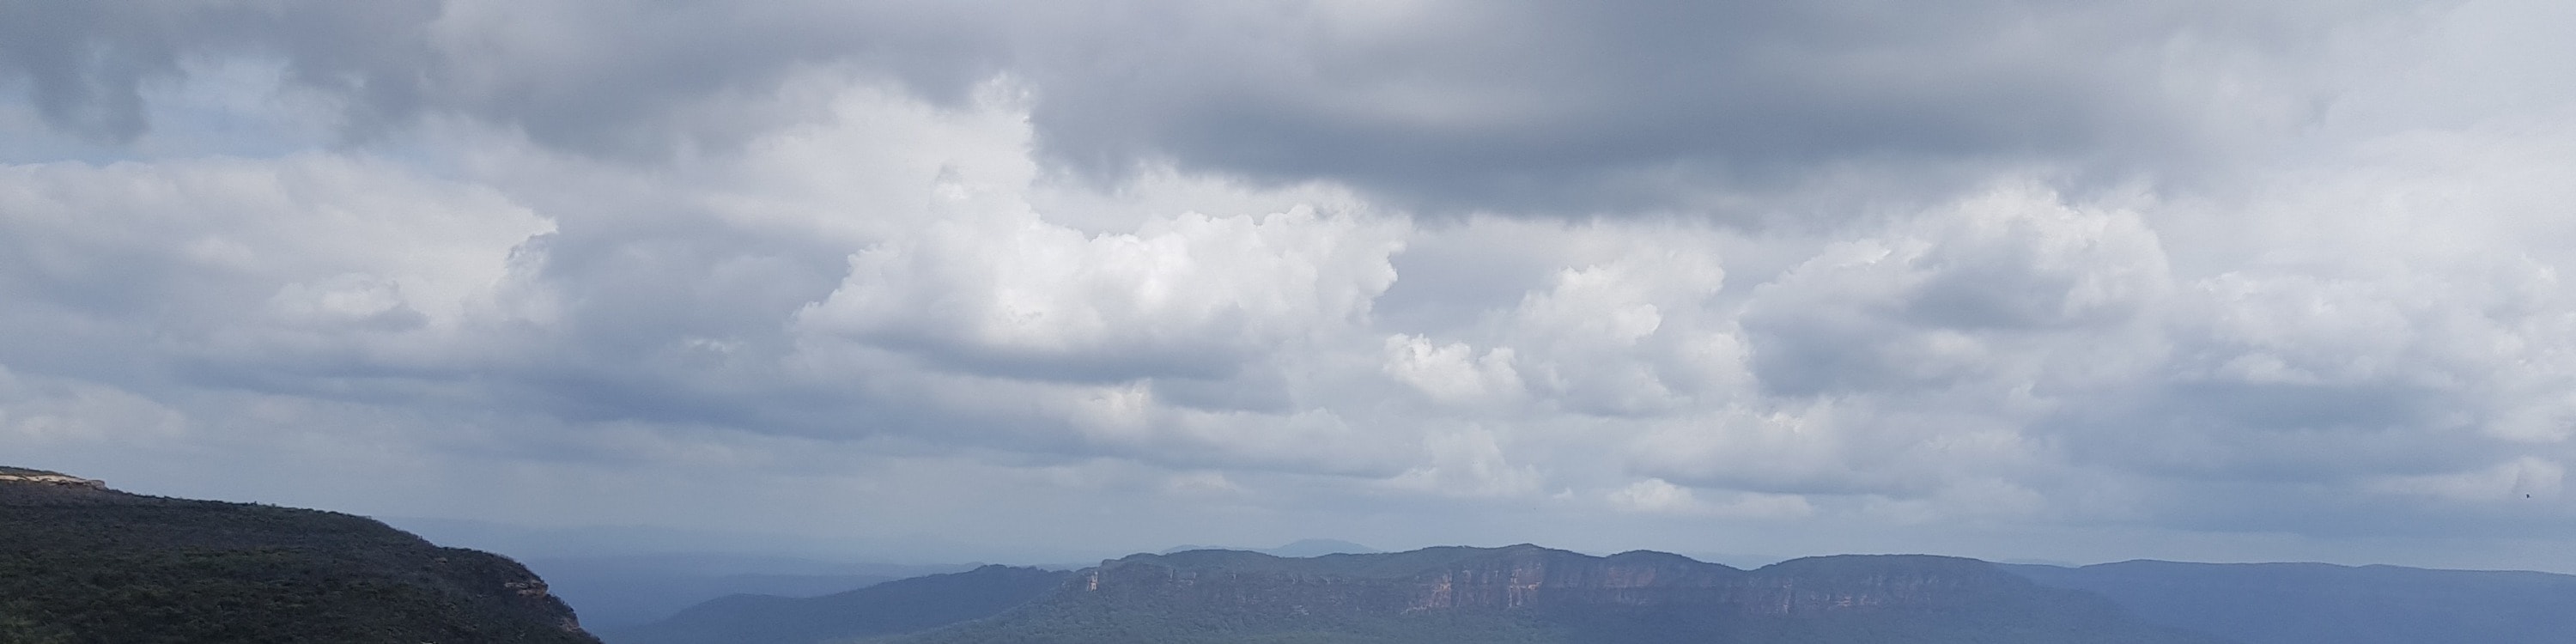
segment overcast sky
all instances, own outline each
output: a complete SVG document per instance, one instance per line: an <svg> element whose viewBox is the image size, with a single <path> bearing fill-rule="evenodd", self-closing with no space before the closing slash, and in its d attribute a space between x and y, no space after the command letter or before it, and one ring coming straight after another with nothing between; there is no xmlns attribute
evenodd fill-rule
<svg viewBox="0 0 2576 644"><path fill-rule="evenodd" d="M2576 4L2555 0L1521 2L1353 0L1222 2L0 1L0 463L71 471L134 491L540 527L645 526L840 545L849 557L1050 561L1198 543L1265 545L1322 536L1387 547L1528 542L1599 552L1644 548L1701 553L1933 552L1991 558L2285 560L2576 571L2576 276Z"/></svg>

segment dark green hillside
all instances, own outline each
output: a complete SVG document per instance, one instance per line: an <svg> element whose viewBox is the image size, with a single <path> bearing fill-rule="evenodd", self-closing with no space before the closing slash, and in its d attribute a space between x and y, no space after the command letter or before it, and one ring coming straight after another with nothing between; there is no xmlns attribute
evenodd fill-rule
<svg viewBox="0 0 2576 644"><path fill-rule="evenodd" d="M370 519L321 511L125 494L49 472L0 467L0 644L120 644L254 642L417 643L596 643L575 625L571 610L546 593L545 584L514 561L479 551L439 547Z"/></svg>
<svg viewBox="0 0 2576 644"><path fill-rule="evenodd" d="M970 571L892 581L832 595L801 599L756 595L737 595L702 603L661 622L608 633L613 644L805 644L836 639L914 632L995 615L1061 586L1071 573L1022 567L987 566Z"/></svg>

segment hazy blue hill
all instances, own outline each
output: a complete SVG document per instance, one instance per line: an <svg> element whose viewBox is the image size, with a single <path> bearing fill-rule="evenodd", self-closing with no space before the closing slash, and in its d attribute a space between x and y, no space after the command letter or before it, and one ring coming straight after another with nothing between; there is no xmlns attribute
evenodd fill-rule
<svg viewBox="0 0 2576 644"><path fill-rule="evenodd" d="M1327 539L1303 539L1277 547L1261 550L1266 554L1284 557L1310 557L1333 554L1374 554L1382 551L1367 546L1346 541Z"/></svg>
<svg viewBox="0 0 2576 644"><path fill-rule="evenodd" d="M820 539L702 528L626 525L536 526L447 518L379 516L379 520L442 544L510 555L544 577L557 595L576 609L590 630L603 631L655 621L702 602L732 594L763 594L809 598L896 579L968 570L977 566L960 564L920 565L862 561L877 556L918 556L918 548L898 543L860 539Z"/></svg>
<svg viewBox="0 0 2576 644"><path fill-rule="evenodd" d="M2216 640L2138 622L2098 595L2041 586L1980 561L1939 557L1830 557L1796 560L1749 571L1643 550L1604 557L1523 545L1501 548L1434 548L1398 553L1287 558L1242 551L1196 551L1127 557L1076 573L1063 589L994 618L889 641L911 644L1152 644L1261 642L1314 644L1623 643L1627 644L1760 642L1781 644L1946 643L2200 644Z"/></svg>
<svg viewBox="0 0 2576 644"><path fill-rule="evenodd" d="M1161 555L1196 550L1242 550L1282 557L1295 558L1313 557L1334 554L1374 554L1384 552L1367 546L1351 542L1331 539L1303 539L1283 545L1269 548L1233 548L1195 545L1185 545L1163 550Z"/></svg>
<svg viewBox="0 0 2576 644"><path fill-rule="evenodd" d="M597 641L579 629L569 608L546 592L545 583L513 561L483 552L438 546L364 517L301 509L132 495L89 482L48 482L0 479L0 641L12 644L95 643L315 642L415 644L421 642L580 643ZM20 468L0 468L0 476L59 476Z"/></svg>
<svg viewBox="0 0 2576 644"><path fill-rule="evenodd" d="M535 559L524 562L550 582L555 593L579 611L590 630L603 633L668 618L683 609L720 597L742 594L812 597L847 591L897 579L973 569L970 565L912 565L851 563L787 557L766 557L702 553L672 553L664 554Z"/></svg>
<svg viewBox="0 0 2576 644"><path fill-rule="evenodd" d="M1019 567L987 566L970 571L903 579L830 595L803 599L756 595L737 595L706 602L661 621L633 628L604 630L606 640L614 644L809 644L826 640L914 632L991 616L1020 605L1061 586L1071 573Z"/></svg>
<svg viewBox="0 0 2576 644"><path fill-rule="evenodd" d="M2147 621L2221 635L2250 644L2563 644L2576 641L2576 576L2529 572L2431 570L2386 566L2352 567L2312 563L2220 564L2133 561L2080 567L2014 565L2008 569L2046 585L2089 591L2110 598Z"/></svg>

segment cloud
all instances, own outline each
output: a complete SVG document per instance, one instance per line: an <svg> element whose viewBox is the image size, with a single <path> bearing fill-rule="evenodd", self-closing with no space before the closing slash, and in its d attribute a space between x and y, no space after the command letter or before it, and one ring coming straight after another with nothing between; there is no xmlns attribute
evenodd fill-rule
<svg viewBox="0 0 2576 644"><path fill-rule="evenodd" d="M2024 187L2005 187L1964 201L1877 236L1840 242L1758 290L1743 316L1747 334L1753 335L1755 370L1767 392L1807 396L1844 390L1882 391L1910 387L1941 388L1996 377L2014 380L2009 385L2071 386L2085 379L2080 371L2135 363L2136 359L2104 353L2157 350L2156 337L2135 337L2129 346L2101 346L2102 339L2136 329L2138 320L2154 316L2171 281L2159 240L2135 212L2070 209L2057 195Z"/></svg>
<svg viewBox="0 0 2576 644"><path fill-rule="evenodd" d="M1522 497L1540 492L1546 480L1545 475L1532 465L1511 463L1496 432L1489 429L1470 427L1457 430L1424 434L1423 445L1428 462L1386 480L1388 487L1442 496L1467 497Z"/></svg>
<svg viewBox="0 0 2576 644"><path fill-rule="evenodd" d="M145 398L116 388L69 379L22 376L0 366L0 435L6 435L12 444L29 445L99 443L116 444L167 440L184 436L189 429L186 415Z"/></svg>
<svg viewBox="0 0 2576 644"><path fill-rule="evenodd" d="M1815 511L1803 496L1791 495L1736 493L1730 501L1723 503L1711 503L1701 500L1693 490L1656 478L1648 478L1610 493L1608 499L1613 507L1630 512L1751 518L1805 517Z"/></svg>
<svg viewBox="0 0 2576 644"><path fill-rule="evenodd" d="M484 346L468 336L474 326L516 318L510 293L516 249L551 230L552 223L488 189L425 177L399 166L334 156L310 155L267 162L216 160L98 166L73 163L16 166L0 170L0 226L9 241L0 286L15 305L1 317L21 364L101 377L142 378L169 370L220 373L251 365L373 375L457 368ZM65 342L93 350L116 346L155 348L106 361L45 347Z"/></svg>
<svg viewBox="0 0 2576 644"><path fill-rule="evenodd" d="M1220 378L1232 375L1246 350L1266 350L1321 330L1363 322L1369 301L1395 279L1385 257L1401 248L1402 227L1359 221L1353 216L1325 216L1303 208L1260 216L1211 217L1190 212L1148 222L1134 233L1091 236L1029 216L961 217L936 225L916 240L872 247L852 255L850 276L831 296L799 313L798 324L810 334L849 337L899 350L929 354L934 361L972 372L1114 382L1151 376Z"/></svg>
<svg viewBox="0 0 2576 644"><path fill-rule="evenodd" d="M420 0L361 7L321 2L253 4L199 1L144 5L120 3L11 3L0 7L0 23L7 23L4 73L26 79L35 102L47 122L95 139L129 141L149 130L145 85L179 75L186 60L201 55L259 55L283 58L295 83L345 97L353 113L407 109L425 96L415 79L428 52L424 29L441 11L440 2Z"/></svg>
<svg viewBox="0 0 2576 644"><path fill-rule="evenodd" d="M1594 224L1575 234L1591 238L1554 258L1551 268L1515 268L1528 283L1514 283L1501 275L1485 274L1481 285L1444 292L1423 291L1414 298L1460 297L1496 287L1491 282L1520 287L1516 302L1405 303L1409 308L1486 308L1434 328L1433 333L1389 335L1383 370L1437 399L1453 403L1475 398L1486 407L1511 409L1524 400L1547 409L1598 415L1650 416L1686 406L1713 385L1741 381L1741 344L1723 306L1713 301L1727 282L1715 231L1702 227L1650 224L1639 227ZM1516 224L1488 221L1475 225L1511 228ZM1474 236L1470 231L1448 230L1442 236Z"/></svg>
<svg viewBox="0 0 2576 644"><path fill-rule="evenodd" d="M1511 348L1489 349L1479 353L1464 342L1435 346L1422 336L1396 335L1387 340L1386 373L1438 402L1469 407L1522 395L1526 389L1513 365L1515 354Z"/></svg>
<svg viewBox="0 0 2576 644"><path fill-rule="evenodd" d="M1581 5L1418 2L1369 12L1331 3L1253 11L1222 7L1157 7L1091 13L1075 29L1129 35L1116 56L1085 55L1084 40L1040 40L1055 47L1032 73L1044 97L1033 117L1048 155L1096 172L1117 173L1139 159L1170 159L1185 168L1274 180L1334 179L1422 207L1546 213L1740 208L1746 192L1795 192L1838 172L1885 192L1954 189L1953 181L2020 165L2064 166L2113 176L2190 164L2252 124L2292 124L2323 98L2307 72L2339 25L2373 18L2373 7L2352 5L2259 8L2196 1L2099 4L1983 2L1927 7L1881 2L1720 5L1638 2Z"/></svg>
<svg viewBox="0 0 2576 644"><path fill-rule="evenodd" d="M26 79L46 122L99 140L130 141L149 130L146 86L176 75L191 59L231 57L278 61L290 86L335 104L345 136L374 139L433 115L460 115L522 132L536 142L591 154L656 157L693 149L726 149L774 129L819 117L817 104L770 100L800 69L849 65L904 83L928 95L962 102L972 87L992 74L1005 50L992 41L1000 35L973 23L996 8L954 4L933 8L835 3L797 3L751 8L708 2L633 4L597 1L542 5L474 0L415 0L366 6L300 1L266 3L203 1L147 5L108 3L12 3L0 9L12 28L0 72Z"/></svg>
<svg viewBox="0 0 2576 644"><path fill-rule="evenodd" d="M1949 534L1992 555L2073 533L2544 538L2576 518L2558 491L2576 456L2575 139L2555 3L0 4L0 448L146 482L225 481L243 495L560 521L723 521L788 530L989 531L1043 516L1088 543L1264 525L1397 544L1562 534L1612 548L1682 547L1728 525L1784 550ZM797 522L829 495L853 518Z"/></svg>
<svg viewBox="0 0 2576 644"><path fill-rule="evenodd" d="M427 118L459 116L522 132L543 145L590 154L645 158L730 149L774 131L829 118L821 96L794 94L796 76L821 68L885 79L942 105L969 104L975 86L999 74L1027 83L1037 100L1029 117L1046 163L1110 181L1160 165L1284 185L1321 179L1356 187L1404 208L1586 215L1629 211L1710 212L1749 221L1764 204L1799 203L1824 184L1938 198L2001 168L2052 167L2119 180L2151 171L2181 174L2242 138L2279 137L2331 99L2317 69L2338 53L2339 36L2405 15L2375 4L2325 3L2283 7L2190 1L2101 4L1987 1L1931 8L1875 1L1715 6L1653 2L1587 4L1408 2L1365 8L1334 1L1251 6L1150 2L1047 5L827 3L527 3L428 0L362 9L333 3L129 5L12 4L9 70L27 80L47 122L101 139L131 140L149 128L143 87L201 56L280 60L288 86L337 104L346 137L377 139Z"/></svg>

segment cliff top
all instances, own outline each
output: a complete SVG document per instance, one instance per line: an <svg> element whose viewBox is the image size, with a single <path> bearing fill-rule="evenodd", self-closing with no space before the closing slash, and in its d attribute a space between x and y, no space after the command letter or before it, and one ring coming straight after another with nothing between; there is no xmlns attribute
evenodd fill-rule
<svg viewBox="0 0 2576 644"><path fill-rule="evenodd" d="M50 471L16 467L0 466L0 484L19 484L11 487L25 493L50 497L63 495L98 497L116 495L106 487L104 482Z"/></svg>

